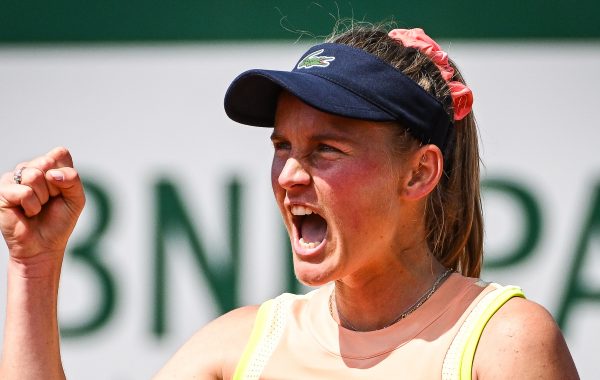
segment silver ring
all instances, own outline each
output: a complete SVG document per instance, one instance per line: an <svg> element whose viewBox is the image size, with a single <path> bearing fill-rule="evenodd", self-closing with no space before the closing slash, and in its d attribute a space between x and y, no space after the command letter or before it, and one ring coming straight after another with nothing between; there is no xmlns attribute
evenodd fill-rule
<svg viewBox="0 0 600 380"><path fill-rule="evenodd" d="M19 168L14 172L13 178L15 182L15 183L20 185L22 182L22 173L25 168L24 166Z"/></svg>

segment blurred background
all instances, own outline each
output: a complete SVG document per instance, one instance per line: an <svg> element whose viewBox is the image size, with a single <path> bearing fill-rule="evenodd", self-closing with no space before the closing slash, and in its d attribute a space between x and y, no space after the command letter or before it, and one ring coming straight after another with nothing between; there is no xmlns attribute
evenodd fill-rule
<svg viewBox="0 0 600 380"><path fill-rule="evenodd" d="M269 179L270 152L269 130L236 125L225 116L221 99L234 76L251 67L290 69L307 47L329 34L337 20L346 18L374 22L395 20L399 27L420 27L437 40L461 68L476 97L474 108L481 135L486 236L486 264L483 279L522 286L529 298L547 307L561 325L583 380L597 378L600 371L600 158L600 125L596 113L600 108L600 3L593 1L386 1L244 1L185 0L177 1L24 0L0 2L0 171L11 170L18 163L63 144L69 148L85 181L88 205L71 240L62 279L59 308L64 364L69 379L149 379L192 333L214 317L238 305L261 302L284 291L304 292L291 272L288 243L271 194ZM1 281L0 323L4 319L5 285ZM6 246L1 246L0 272L5 272Z"/></svg>

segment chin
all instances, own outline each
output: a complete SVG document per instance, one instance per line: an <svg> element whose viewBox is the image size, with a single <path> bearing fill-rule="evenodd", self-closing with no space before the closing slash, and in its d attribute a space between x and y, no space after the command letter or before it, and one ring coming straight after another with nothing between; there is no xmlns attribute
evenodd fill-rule
<svg viewBox="0 0 600 380"><path fill-rule="evenodd" d="M318 287L326 284L334 280L334 278L332 278L331 271L325 269L322 264L316 264L303 262L299 262L296 260L294 260L294 269L295 275L298 281L304 285L311 287Z"/></svg>

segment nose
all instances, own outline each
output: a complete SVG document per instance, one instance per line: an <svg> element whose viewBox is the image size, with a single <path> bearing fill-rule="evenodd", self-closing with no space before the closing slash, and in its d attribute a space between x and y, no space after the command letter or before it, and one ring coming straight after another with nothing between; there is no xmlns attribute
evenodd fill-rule
<svg viewBox="0 0 600 380"><path fill-rule="evenodd" d="M311 179L310 175L300 162L295 158L290 157L286 161L278 177L278 182L281 187L288 190L295 186L300 185L306 185L310 184Z"/></svg>

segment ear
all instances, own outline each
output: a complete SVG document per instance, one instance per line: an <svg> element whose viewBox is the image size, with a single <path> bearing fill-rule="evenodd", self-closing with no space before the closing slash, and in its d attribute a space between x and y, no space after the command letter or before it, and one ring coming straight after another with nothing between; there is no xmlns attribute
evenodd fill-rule
<svg viewBox="0 0 600 380"><path fill-rule="evenodd" d="M408 161L410 168L409 174L405 179L403 194L404 198L410 200L418 200L423 198L433 191L437 184L438 184L443 173L443 156L440 149L435 145L429 144L420 148L411 155Z"/></svg>

